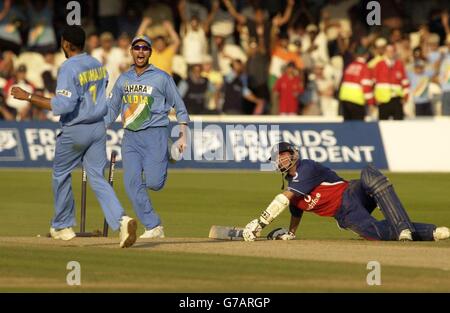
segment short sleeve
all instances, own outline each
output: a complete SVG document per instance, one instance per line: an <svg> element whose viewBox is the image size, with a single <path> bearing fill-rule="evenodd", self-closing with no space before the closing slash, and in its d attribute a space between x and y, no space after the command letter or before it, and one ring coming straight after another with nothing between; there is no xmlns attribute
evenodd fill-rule
<svg viewBox="0 0 450 313"><path fill-rule="evenodd" d="M71 69L66 66L62 66L58 74L56 91L54 96L51 101L52 110L54 115L58 116L59 115L66 114L72 112L75 108L78 102L78 95L77 88L74 75Z"/></svg>

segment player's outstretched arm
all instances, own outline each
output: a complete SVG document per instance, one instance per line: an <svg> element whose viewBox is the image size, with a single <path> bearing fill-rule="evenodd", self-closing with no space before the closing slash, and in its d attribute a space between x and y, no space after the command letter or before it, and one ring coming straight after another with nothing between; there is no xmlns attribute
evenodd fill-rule
<svg viewBox="0 0 450 313"><path fill-rule="evenodd" d="M263 228L264 228L268 225L286 209L289 205L290 200L294 197L294 193L290 191L285 191L284 193L278 194L265 210L262 213L258 219L255 219L248 223L244 229L243 233L243 237L245 241L254 241L260 234Z"/></svg>
<svg viewBox="0 0 450 313"><path fill-rule="evenodd" d="M11 91L11 95L16 99L21 100L28 101L37 107L43 109L48 110L52 110L51 103L51 98L48 98L37 95L31 94L19 87L13 87Z"/></svg>

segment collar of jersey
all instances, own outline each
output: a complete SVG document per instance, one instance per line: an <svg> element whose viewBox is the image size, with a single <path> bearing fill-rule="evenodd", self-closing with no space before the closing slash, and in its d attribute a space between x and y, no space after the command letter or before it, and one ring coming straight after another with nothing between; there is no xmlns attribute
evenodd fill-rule
<svg viewBox="0 0 450 313"><path fill-rule="evenodd" d="M70 58L72 59L87 55L87 53L85 52L78 54Z"/></svg>
<svg viewBox="0 0 450 313"><path fill-rule="evenodd" d="M141 76L147 72L153 70L154 68L153 64L151 64L139 75L137 73L135 69L135 65L133 65L135 64L131 65L132 70L134 74L134 75L138 76Z"/></svg>

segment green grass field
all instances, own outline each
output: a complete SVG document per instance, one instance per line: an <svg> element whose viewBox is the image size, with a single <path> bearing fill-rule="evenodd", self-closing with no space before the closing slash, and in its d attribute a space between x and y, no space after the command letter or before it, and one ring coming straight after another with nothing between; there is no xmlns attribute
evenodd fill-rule
<svg viewBox="0 0 450 313"><path fill-rule="evenodd" d="M117 233L110 233L110 239L77 238L67 243L45 238L53 211L50 170L0 170L0 291L51 291L64 292L109 291L194 292L289 292L312 291L360 291L364 292L393 291L437 291L450 292L450 241L421 243L371 242L361 240L353 233L338 229L334 219L305 214L296 240L291 242L258 241L253 243L209 240L207 236L211 225L243 226L260 213L280 190L280 175L256 172L215 172L171 171L166 186L161 192L151 192L152 200L163 221L167 238L154 241L140 241L131 249L118 249ZM450 174L388 174L413 220L450 226ZM101 229L103 216L92 191L88 190L87 230ZM73 260L81 263L81 286L67 286L66 281L66 263ZM375 260L381 263L381 286L368 286L366 282L367 262ZM134 216L122 184L122 172L117 172L115 188L128 213ZM80 171L74 174L74 191L78 208L80 196ZM289 213L285 211L269 229L288 225ZM358 172L339 172L346 179L358 178Z"/></svg>

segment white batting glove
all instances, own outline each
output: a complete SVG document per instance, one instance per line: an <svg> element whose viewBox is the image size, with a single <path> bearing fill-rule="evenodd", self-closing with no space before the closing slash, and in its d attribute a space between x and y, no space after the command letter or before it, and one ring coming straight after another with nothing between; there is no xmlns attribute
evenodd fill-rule
<svg viewBox="0 0 450 313"><path fill-rule="evenodd" d="M267 235L267 239L270 240L292 240L296 238L295 234L291 232L286 229L280 228L278 228L273 230Z"/></svg>
<svg viewBox="0 0 450 313"><path fill-rule="evenodd" d="M255 219L246 225L243 231L243 237L245 241L255 241L255 240L260 234L262 230L262 228L260 224L258 219Z"/></svg>

